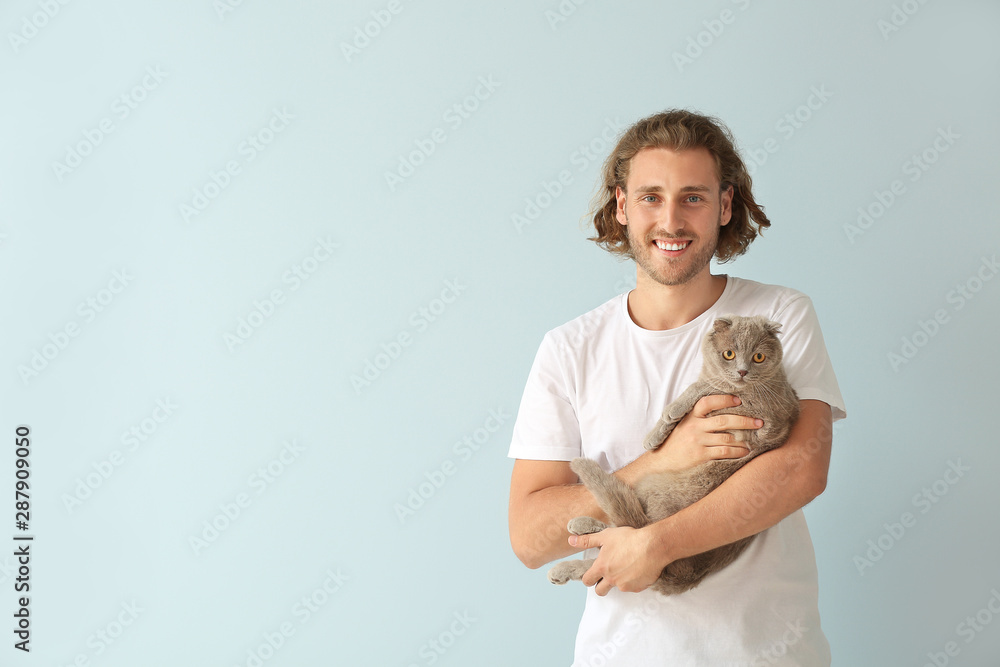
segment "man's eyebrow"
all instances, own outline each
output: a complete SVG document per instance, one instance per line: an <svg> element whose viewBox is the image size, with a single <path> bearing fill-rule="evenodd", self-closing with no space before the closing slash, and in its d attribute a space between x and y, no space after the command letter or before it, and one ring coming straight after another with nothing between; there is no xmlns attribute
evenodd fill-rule
<svg viewBox="0 0 1000 667"><path fill-rule="evenodd" d="M679 192L684 193L696 192L699 193L712 193L712 189L705 185L689 185L681 188ZM656 185L645 185L636 188L635 192L639 194L654 193L661 193L665 190L662 186Z"/></svg>

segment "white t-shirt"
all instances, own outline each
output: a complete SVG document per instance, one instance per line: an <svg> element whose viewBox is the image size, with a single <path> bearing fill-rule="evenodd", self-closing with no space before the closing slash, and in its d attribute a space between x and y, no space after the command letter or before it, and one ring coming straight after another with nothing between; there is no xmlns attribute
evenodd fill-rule
<svg viewBox="0 0 1000 667"><path fill-rule="evenodd" d="M597 460L608 473L620 469L643 454L643 438L658 420L665 405L696 380L702 365L700 345L716 317L727 314L765 316L783 325L780 333L787 376L800 399L817 399L831 405L834 421L846 416L845 407L810 299L796 290L729 277L723 295L705 313L681 327L663 331L644 330L633 322L627 311L627 293L545 334L531 369L515 423L509 457L523 459L568 461L580 456ZM578 630L574 667L629 666L713 667L773 665L829 666L829 645L819 625L816 559L801 509L762 533L736 561L683 595L665 596L650 590L627 594L613 588L605 598L588 589L586 607ZM598 550L588 550L583 557L595 558Z"/></svg>

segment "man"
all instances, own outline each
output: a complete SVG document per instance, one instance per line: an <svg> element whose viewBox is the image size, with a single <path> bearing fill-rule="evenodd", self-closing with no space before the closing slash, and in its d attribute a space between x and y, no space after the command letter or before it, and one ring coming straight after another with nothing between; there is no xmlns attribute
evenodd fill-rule
<svg viewBox="0 0 1000 667"><path fill-rule="evenodd" d="M801 508L825 489L834 421L847 415L810 299L795 290L710 273L710 258L726 261L743 253L768 220L752 196L751 180L726 128L714 119L677 109L643 119L626 131L604 165L602 190L594 207L595 241L610 251L633 258L637 265L637 288L546 334L534 361L519 410L509 455L516 459L512 475L509 512L511 543L517 556L531 569L585 549L597 560L582 580L590 588L577 639L574 665L830 665L830 652L819 624L815 557ZM672 516L641 529L615 527L592 535L570 536L564 526L576 515L607 519L587 489L580 484L567 463L577 456L591 457L628 484L653 471L687 469L711 460L742 457L748 451L725 430L760 428L759 419L710 413L736 403L733 396L711 396L701 399L656 452L645 452L641 443L664 407L697 378L701 365L700 343L718 315L763 315L780 323L786 372L800 399L801 413L785 445L754 458L705 498ZM664 596L647 589L668 563L762 532L737 561L682 595Z"/></svg>

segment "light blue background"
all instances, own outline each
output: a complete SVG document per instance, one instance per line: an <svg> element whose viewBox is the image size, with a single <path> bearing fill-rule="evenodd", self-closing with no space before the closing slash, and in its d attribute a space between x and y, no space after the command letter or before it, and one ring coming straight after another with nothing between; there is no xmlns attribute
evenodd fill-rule
<svg viewBox="0 0 1000 667"><path fill-rule="evenodd" d="M15 651L8 631L0 664L121 665L244 665L283 624L294 630L263 665L568 665L584 589L555 587L514 559L506 533L509 433L529 366L544 332L630 288L635 272L589 243L583 221L608 144L601 132L671 106L693 108L726 120L755 168L755 187L773 224L748 254L718 271L793 286L813 296L850 414L836 431L829 487L807 510L821 574L821 612L837 665L921 665L956 641L955 666L994 665L1000 652L1000 617L970 636L958 629L1000 590L995 409L1000 283L982 263L1000 250L995 200L1000 6L994 1L928 2L570 2L483 5L455 2L343 3L245 1L226 12L210 1L155 3L12 1L1 8L0 274L2 427L11 439L18 423L32 427L32 653ZM439 128L445 140L394 188L385 177ZM276 288L284 298L241 345L226 340ZM181 213L231 160L240 169L198 215ZM571 180L528 226L514 222L564 169ZM0 608L9 622L15 606L13 557L0 555ZM441 483L414 513L400 518L396 507L436 476ZM13 447L0 486L13 536ZM82 141L91 151L67 174L53 166ZM896 180L899 193L865 229L857 226L859 206L878 212ZM190 544L212 520L227 527L200 550ZM251 160L240 144L256 134L272 141ZM316 269L297 289L283 276L299 264ZM368 386L351 385L369 362L385 366ZM348 59L342 48L367 28L374 36ZM319 238L339 245L325 261L311 262ZM905 363L891 363L905 339L922 344ZM886 530L906 512L916 520L898 539ZM265 131L276 110L295 116L270 137ZM121 438L132 427L149 432L133 452ZM401 333L408 342L393 359L377 357ZM177 405L161 424L151 420L159 399ZM83 501L66 503L89 476L96 486ZM917 173L907 162L927 150L935 162ZM506 416L499 430L481 433L492 410ZM305 595L324 602L306 617L297 606ZM980 288L958 309L956 285ZM448 110L464 102L473 108L458 125ZM971 468L949 485L949 461ZM262 485L256 471L269 465L281 473ZM302 451L275 464L290 439ZM114 130L86 145L105 118ZM890 549L859 566L879 540ZM106 301L88 322L86 299ZM483 443L477 452L456 444L468 436ZM122 119L122 94L135 103ZM917 502L927 487L937 502ZM121 605L141 607L133 621Z"/></svg>

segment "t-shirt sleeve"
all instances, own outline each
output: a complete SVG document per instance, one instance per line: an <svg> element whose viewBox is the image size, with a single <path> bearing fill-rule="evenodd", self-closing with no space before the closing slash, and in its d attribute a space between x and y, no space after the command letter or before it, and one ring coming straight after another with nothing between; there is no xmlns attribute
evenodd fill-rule
<svg viewBox="0 0 1000 667"><path fill-rule="evenodd" d="M833 421L846 418L846 407L825 344L816 314L811 299L805 295L797 295L774 316L775 321L781 323L781 338L783 349L783 361L787 375L800 400L816 399L831 405Z"/></svg>
<svg viewBox="0 0 1000 667"><path fill-rule="evenodd" d="M530 370L513 429L513 434L508 456L512 458L537 460L568 461L581 455L581 439L579 421L571 400L572 392L569 386L567 373L563 363L560 347L550 331L543 339Z"/></svg>

